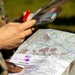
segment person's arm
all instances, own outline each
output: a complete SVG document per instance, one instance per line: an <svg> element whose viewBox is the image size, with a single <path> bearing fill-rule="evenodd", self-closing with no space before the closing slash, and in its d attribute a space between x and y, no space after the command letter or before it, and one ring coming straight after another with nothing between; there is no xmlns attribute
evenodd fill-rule
<svg viewBox="0 0 75 75"><path fill-rule="evenodd" d="M0 49L12 49L17 47L24 41L25 37L26 37L32 34L32 32L34 29L33 25L37 22L35 20L31 20L23 23L12 23L14 22L8 23L8 24L3 26L3 27L0 28Z"/></svg>

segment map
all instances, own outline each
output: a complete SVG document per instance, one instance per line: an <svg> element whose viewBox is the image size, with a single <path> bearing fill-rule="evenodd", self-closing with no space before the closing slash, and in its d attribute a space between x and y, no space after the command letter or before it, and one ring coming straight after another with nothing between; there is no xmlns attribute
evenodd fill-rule
<svg viewBox="0 0 75 75"><path fill-rule="evenodd" d="M73 68L75 64L74 65L75 61L74 63L75 59L75 34L73 33L71 33L63 31L52 29L40 29L36 32L28 39L19 47L12 57L10 61L11 62L12 62L19 66L24 68L24 70L20 73L24 73L21 75L36 75L34 74L39 75L37 74L42 75L69 75ZM70 74L73 75L75 74L75 73L72 73L74 74Z"/></svg>

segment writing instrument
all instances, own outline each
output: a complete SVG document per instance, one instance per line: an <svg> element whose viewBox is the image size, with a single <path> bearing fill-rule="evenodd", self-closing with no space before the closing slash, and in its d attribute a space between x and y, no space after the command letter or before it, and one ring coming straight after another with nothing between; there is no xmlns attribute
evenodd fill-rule
<svg viewBox="0 0 75 75"><path fill-rule="evenodd" d="M23 22L27 21L27 19L31 12L30 10L27 10L25 14L22 19L22 23Z"/></svg>

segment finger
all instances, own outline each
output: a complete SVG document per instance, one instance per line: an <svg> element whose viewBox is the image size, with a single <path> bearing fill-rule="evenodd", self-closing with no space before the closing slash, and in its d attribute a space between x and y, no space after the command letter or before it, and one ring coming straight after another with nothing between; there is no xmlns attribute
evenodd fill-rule
<svg viewBox="0 0 75 75"><path fill-rule="evenodd" d="M34 30L36 29L32 27L33 28L31 28L33 32Z"/></svg>
<svg viewBox="0 0 75 75"><path fill-rule="evenodd" d="M33 26L36 22L36 20L32 20L25 22L21 24L22 28L25 30Z"/></svg>
<svg viewBox="0 0 75 75"><path fill-rule="evenodd" d="M33 30L31 29L27 29L29 30L25 30L25 31L21 33L23 37L21 38L24 38L32 34Z"/></svg>

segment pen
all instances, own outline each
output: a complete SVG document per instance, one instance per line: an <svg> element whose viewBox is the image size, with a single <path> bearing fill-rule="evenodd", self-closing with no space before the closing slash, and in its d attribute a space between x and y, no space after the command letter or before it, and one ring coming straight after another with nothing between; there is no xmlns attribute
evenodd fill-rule
<svg viewBox="0 0 75 75"><path fill-rule="evenodd" d="M22 19L22 22L25 22L30 14L31 13L30 10L27 10L25 14Z"/></svg>

